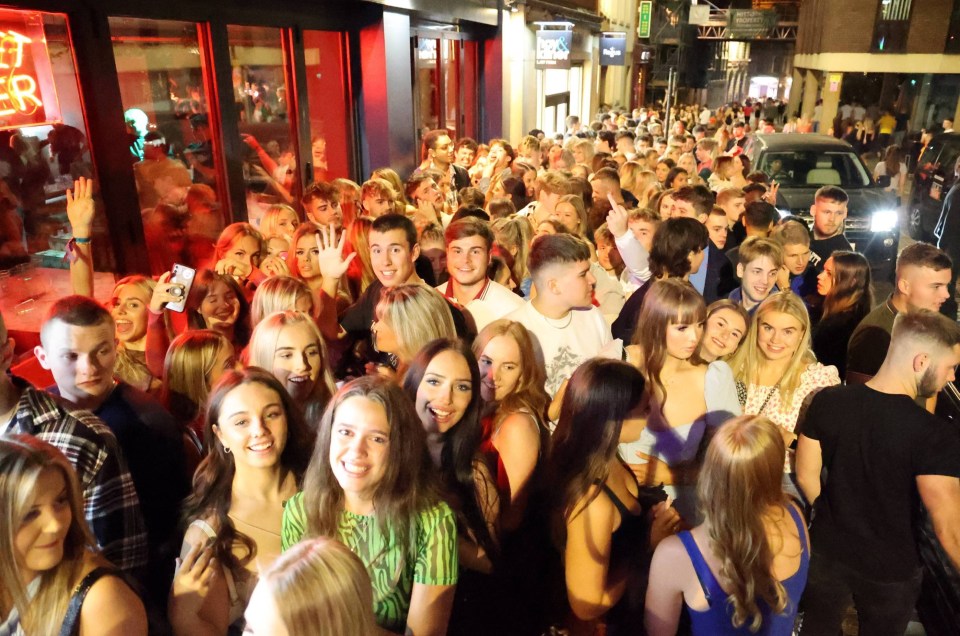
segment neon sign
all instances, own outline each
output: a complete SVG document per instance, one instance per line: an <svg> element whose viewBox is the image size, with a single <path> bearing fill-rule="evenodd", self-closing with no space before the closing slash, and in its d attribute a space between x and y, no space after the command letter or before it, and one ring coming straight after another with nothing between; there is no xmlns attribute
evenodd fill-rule
<svg viewBox="0 0 960 636"><path fill-rule="evenodd" d="M60 112L55 83L55 78L44 27L44 13L10 10L0 10L0 130L50 124L59 121Z"/></svg>
<svg viewBox="0 0 960 636"><path fill-rule="evenodd" d="M31 38L10 30L0 32L0 117L7 117L18 113L27 116L35 114L44 105L37 95L38 86L35 78L24 72L24 45L33 43Z"/></svg>

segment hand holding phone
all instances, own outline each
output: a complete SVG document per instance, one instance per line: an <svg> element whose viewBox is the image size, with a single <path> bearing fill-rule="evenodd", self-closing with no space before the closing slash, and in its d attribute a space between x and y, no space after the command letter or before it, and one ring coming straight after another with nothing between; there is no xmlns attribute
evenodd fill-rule
<svg viewBox="0 0 960 636"><path fill-rule="evenodd" d="M177 312L183 312L185 308L185 303L191 289L196 274L196 270L187 266L179 264L174 264L169 281L167 285L167 292L176 299L168 301L165 308Z"/></svg>

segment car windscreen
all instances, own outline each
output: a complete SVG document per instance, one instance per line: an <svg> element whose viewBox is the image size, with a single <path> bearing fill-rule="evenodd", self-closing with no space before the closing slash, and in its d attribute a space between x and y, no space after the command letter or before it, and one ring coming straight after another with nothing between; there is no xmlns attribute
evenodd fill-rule
<svg viewBox="0 0 960 636"><path fill-rule="evenodd" d="M832 185L844 187L865 187L871 184L870 177L859 158L853 153L848 151L768 151L763 153L757 168L785 187L819 187L825 185Z"/></svg>

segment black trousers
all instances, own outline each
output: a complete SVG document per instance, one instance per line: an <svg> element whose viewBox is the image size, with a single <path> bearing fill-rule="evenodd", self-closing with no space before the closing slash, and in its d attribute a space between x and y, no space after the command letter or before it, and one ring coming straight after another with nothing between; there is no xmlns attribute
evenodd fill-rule
<svg viewBox="0 0 960 636"><path fill-rule="evenodd" d="M814 551L811 558L807 584L799 607L803 613L801 636L837 636L840 632L842 621L848 607L854 605L858 614L860 634L872 636L902 636L912 615L919 593L922 579L920 570L911 578L905 581L889 582L876 581L839 562Z"/></svg>

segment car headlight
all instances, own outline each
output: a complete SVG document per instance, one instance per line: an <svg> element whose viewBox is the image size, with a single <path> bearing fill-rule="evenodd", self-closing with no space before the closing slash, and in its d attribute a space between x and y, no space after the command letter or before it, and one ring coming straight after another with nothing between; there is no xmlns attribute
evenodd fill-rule
<svg viewBox="0 0 960 636"><path fill-rule="evenodd" d="M898 210L885 210L872 213L871 220L871 232L886 232L891 231L898 226L899 219Z"/></svg>

